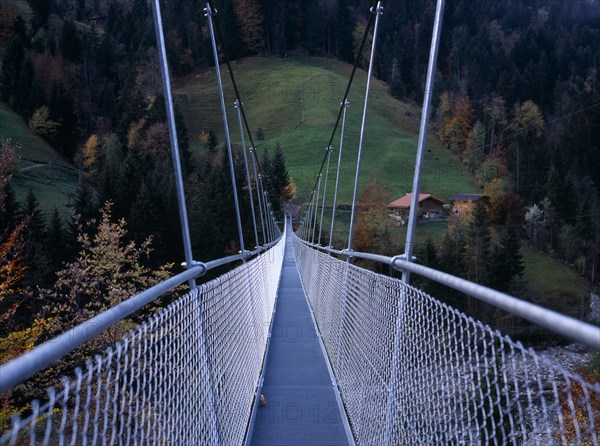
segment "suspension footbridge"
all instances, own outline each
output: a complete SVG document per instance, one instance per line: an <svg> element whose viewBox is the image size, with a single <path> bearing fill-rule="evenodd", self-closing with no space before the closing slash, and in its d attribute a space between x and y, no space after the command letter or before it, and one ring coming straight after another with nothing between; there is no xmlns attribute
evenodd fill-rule
<svg viewBox="0 0 600 446"><path fill-rule="evenodd" d="M27 411L14 417L10 429L0 435L0 445L243 445L598 445L600 441L600 384L589 382L571 370L448 305L410 284L410 275L425 277L595 350L600 350L600 329L520 299L415 263L412 254L417 205L413 202L405 253L392 257L352 250L352 223L346 250L322 245L323 214L334 136L340 122L342 131L338 155L341 159L349 85L302 221L295 226L289 213L281 226L276 221L264 186L250 131L246 176L253 217L254 250L245 249L237 192L234 196L241 250L238 254L207 262L195 261L191 252L170 87L158 0L152 1L170 131L184 239L185 271L115 306L0 367L0 392L7 392L170 291L187 283L188 291L166 307L160 309L112 345L107 346L48 389L43 399L32 401ZM413 188L414 201L419 196L420 176L444 0L438 0ZM402 280L356 266L355 258L378 262L402 273ZM210 0L206 5L219 83L222 88L216 42L221 34L213 22L214 8ZM236 95L236 109L245 153L244 128L248 125L231 66L227 63ZM373 6L361 48L372 25L375 41L381 5ZM358 179L369 91L367 83L356 175ZM231 270L212 280L201 282L207 271L230 264ZM221 87L221 102L230 160L231 144ZM333 201L336 206L338 168ZM233 190L237 189L231 161ZM352 218L356 207L356 185Z"/></svg>

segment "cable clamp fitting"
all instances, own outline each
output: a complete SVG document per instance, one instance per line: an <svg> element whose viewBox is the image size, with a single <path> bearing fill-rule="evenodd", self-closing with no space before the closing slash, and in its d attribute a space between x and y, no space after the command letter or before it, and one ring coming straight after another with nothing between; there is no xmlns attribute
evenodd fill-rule
<svg viewBox="0 0 600 446"><path fill-rule="evenodd" d="M205 16L208 16L206 17L213 15L213 16L217 14L218 12L217 8L211 9L210 4L206 3L206 8L204 8Z"/></svg>
<svg viewBox="0 0 600 446"><path fill-rule="evenodd" d="M202 271L197 275L197 277L201 277L205 275L208 270L208 269L205 263L193 260L192 259L190 267L188 268L187 263L188 262L182 262L181 265L184 269L189 269L197 267L201 267Z"/></svg>
<svg viewBox="0 0 600 446"><path fill-rule="evenodd" d="M381 4L379 2L378 5L376 8L376 12L379 14L383 14L383 6L379 5ZM371 7L369 11L373 13L373 7Z"/></svg>

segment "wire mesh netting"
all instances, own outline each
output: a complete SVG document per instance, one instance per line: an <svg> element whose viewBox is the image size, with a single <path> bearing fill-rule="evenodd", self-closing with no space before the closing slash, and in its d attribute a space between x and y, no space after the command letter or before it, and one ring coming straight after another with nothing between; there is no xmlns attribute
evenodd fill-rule
<svg viewBox="0 0 600 446"><path fill-rule="evenodd" d="M155 314L106 351L75 370L74 377L63 377L60 387L47 389L47 401L31 403L31 414L25 418L14 417L11 430L0 438L0 445L13 445L178 444L210 445L217 444L241 444L244 440L260 373L283 259L284 237L276 246L249 262L197 288Z"/></svg>
<svg viewBox="0 0 600 446"><path fill-rule="evenodd" d="M332 366L356 443L362 445L447 445L598 445L600 428L600 384L586 382L583 378L451 307L400 280L377 274L313 249L295 237L295 254L300 273Z"/></svg>

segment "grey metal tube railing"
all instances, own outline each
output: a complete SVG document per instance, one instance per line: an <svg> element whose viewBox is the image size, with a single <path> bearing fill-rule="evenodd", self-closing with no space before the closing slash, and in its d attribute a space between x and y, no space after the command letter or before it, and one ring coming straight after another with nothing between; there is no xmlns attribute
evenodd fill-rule
<svg viewBox="0 0 600 446"><path fill-rule="evenodd" d="M202 276L212 269L240 260L244 260L267 250L276 244L281 237L279 239L257 249L203 263L199 262L193 262L190 268L183 272L144 291L46 342L16 358L0 366L0 393L5 392L21 383L49 365L73 351L94 337L176 287L186 282Z"/></svg>
<svg viewBox="0 0 600 446"><path fill-rule="evenodd" d="M344 256L348 258L359 258L389 265L402 272L407 271L421 276L456 290L535 324L567 338L586 345L600 352L600 327L579 320L501 292L437 270L405 260L405 255L390 257L376 254L357 252L346 250L340 251L325 247L317 246L301 241L307 245L332 254Z"/></svg>

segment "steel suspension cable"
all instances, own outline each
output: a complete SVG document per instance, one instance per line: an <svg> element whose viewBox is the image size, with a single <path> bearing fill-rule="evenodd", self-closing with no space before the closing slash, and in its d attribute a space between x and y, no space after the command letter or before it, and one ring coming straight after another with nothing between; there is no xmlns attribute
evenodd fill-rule
<svg viewBox="0 0 600 446"><path fill-rule="evenodd" d="M181 166L177 133L168 66L160 5L158 0L152 1L152 9L156 35L157 46L159 58L164 94L166 112L169 125L169 131L172 160L174 168L177 196L184 249L184 253L187 269L192 268L194 262L193 258L189 226ZM196 285L194 277L189 280L190 288L195 288Z"/></svg>
<svg viewBox="0 0 600 446"><path fill-rule="evenodd" d="M220 44L223 50L222 55L223 60L226 64L236 99L240 106L240 111L243 123L252 148L256 149L256 148L249 125L237 83L230 61L224 49L224 41L219 22L218 20L214 20L214 30L216 37L216 39ZM264 173L259 159L255 155L254 160L259 174ZM212 0L207 0L207 5L214 11L216 11Z"/></svg>
<svg viewBox="0 0 600 446"><path fill-rule="evenodd" d="M321 186L321 183L322 173L318 173L318 180L317 193L315 201L314 217L314 221L311 240L311 243L314 243L316 228L319 203L319 198Z"/></svg>
<svg viewBox="0 0 600 446"><path fill-rule="evenodd" d="M243 234L238 196L237 191L237 183L235 177L234 162L231 145L231 141L228 123L222 82L219 63L219 58L214 31L213 22L213 10L209 2L208 2L205 9L208 20L216 72L218 84L221 107L222 114L224 125L226 140L227 151L230 164L230 172L232 183L239 239L241 252L245 251Z"/></svg>
<svg viewBox="0 0 600 446"><path fill-rule="evenodd" d="M259 243L257 225L253 198L252 187L249 170L248 162L246 152L244 133L241 119L240 104L236 99L235 103L235 107L237 111L238 120L240 131L242 147L242 150L245 168L247 183L249 195L251 210L255 240L256 247L258 247Z"/></svg>
<svg viewBox="0 0 600 446"><path fill-rule="evenodd" d="M346 113L349 106L348 100L342 103L344 109L343 113L342 126L340 137L340 142L338 158L336 176L334 195L333 202L332 213L332 217L329 242L329 247L332 247L334 231L335 217L337 202L337 198L339 183L340 172L344 138L346 118Z"/></svg>
<svg viewBox="0 0 600 446"><path fill-rule="evenodd" d="M376 8L376 16L370 60L368 73L363 112L360 135L354 186L352 206L348 242L348 250L352 250L353 234L352 235L356 209L356 202L357 196L359 175L365 128L368 106L368 100L370 91L370 87L375 51L379 19L383 9L378 1Z"/></svg>
<svg viewBox="0 0 600 446"><path fill-rule="evenodd" d="M263 241L266 246L267 242L266 239L265 224L266 214L264 219L263 216L263 208L262 203L261 190L259 180L259 176L257 172L256 159L255 153L256 149L251 146L249 150L250 150L252 161L254 174L255 184L257 192L257 196L262 230Z"/></svg>
<svg viewBox="0 0 600 446"><path fill-rule="evenodd" d="M327 165L325 178L323 196L321 210L319 229L318 243L320 246L321 242L322 228L323 218L325 203L327 188L328 178L330 166L331 156L333 150L333 146L329 146L327 150L328 153L327 158Z"/></svg>
<svg viewBox="0 0 600 446"><path fill-rule="evenodd" d="M344 105L347 101L349 94L360 60L363 51L367 41L369 33L374 21L376 8L379 0L375 0L372 7L365 29L350 76L340 107L329 141L326 147L330 147L331 146L341 119L344 113L345 105ZM327 158L327 154L325 154L322 161L319 171L321 174ZM315 191L318 179L317 179L312 189L311 198Z"/></svg>
<svg viewBox="0 0 600 446"><path fill-rule="evenodd" d="M441 30L445 0L438 0L428 66L425 92L423 106L415 167L413 181L413 185L406 239L405 252L404 254L407 262L412 261L412 256L414 245L414 234L416 230L417 213L418 201L420 190L422 171L422 166L425 150L432 97L435 79L435 75ZM410 272L406 270L403 273L403 280L408 283L410 276Z"/></svg>

